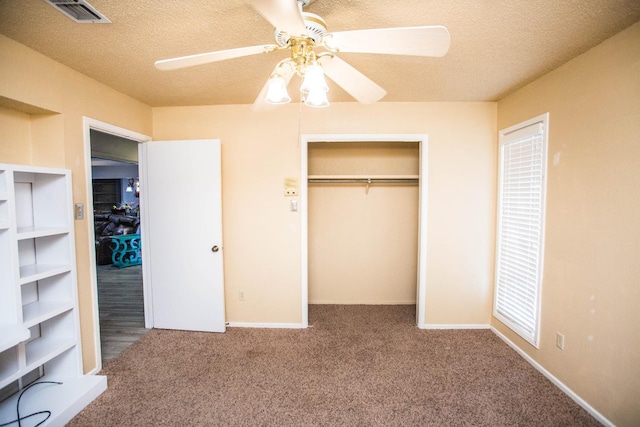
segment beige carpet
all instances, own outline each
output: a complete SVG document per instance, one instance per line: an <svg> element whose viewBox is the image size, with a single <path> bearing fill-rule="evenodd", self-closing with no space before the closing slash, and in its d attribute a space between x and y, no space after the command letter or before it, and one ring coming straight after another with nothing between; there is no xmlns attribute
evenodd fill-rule
<svg viewBox="0 0 640 427"><path fill-rule="evenodd" d="M415 306L310 306L310 328L305 330L244 329L233 328L222 334L153 330L105 367L101 373L108 376L109 389L68 424L74 426L351 426L595 426L599 423L547 380L489 330L421 330L414 326Z"/></svg>

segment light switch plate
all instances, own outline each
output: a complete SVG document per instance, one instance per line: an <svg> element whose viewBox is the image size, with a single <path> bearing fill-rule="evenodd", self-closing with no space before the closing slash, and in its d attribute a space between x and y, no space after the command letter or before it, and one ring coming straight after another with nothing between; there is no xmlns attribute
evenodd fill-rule
<svg viewBox="0 0 640 427"><path fill-rule="evenodd" d="M84 218L84 204L82 203L77 203L76 202L74 212L75 210L75 220L83 220Z"/></svg>

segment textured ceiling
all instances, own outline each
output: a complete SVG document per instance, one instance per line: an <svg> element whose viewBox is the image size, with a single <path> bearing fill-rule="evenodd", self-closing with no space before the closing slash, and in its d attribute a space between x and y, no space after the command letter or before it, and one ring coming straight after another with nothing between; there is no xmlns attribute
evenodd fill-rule
<svg viewBox="0 0 640 427"><path fill-rule="evenodd" d="M340 56L389 92L382 101L495 101L577 56L640 19L640 0L317 0L305 10L321 15L327 22L329 32L357 29L428 25L445 25L451 34L451 48L444 58L435 58L345 53ZM89 0L90 4L111 20L112 24L77 24L41 0L1 0L0 5L0 33L119 91L152 106L234 104L252 104L276 63L287 55L284 51L241 58L175 71L158 71L153 65L156 60L239 47L273 43L273 28L243 0L137 0L133 1ZM330 84L330 101L354 101L351 97L334 84Z"/></svg>

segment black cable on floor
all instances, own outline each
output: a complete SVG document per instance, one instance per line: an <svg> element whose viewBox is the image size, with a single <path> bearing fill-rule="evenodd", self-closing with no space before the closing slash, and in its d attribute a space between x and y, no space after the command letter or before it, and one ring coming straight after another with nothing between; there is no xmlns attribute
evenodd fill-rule
<svg viewBox="0 0 640 427"><path fill-rule="evenodd" d="M62 382L50 381L41 381L30 384L21 391L18 397L16 405L16 411L17 419L6 423L0 424L0 427L4 427L18 422L18 427L21 427L21 421L34 416L42 414L46 414L45 418L37 424L36 423L35 427L39 426L49 419L52 413L48 410L40 411L21 417L19 409L20 400L25 392L32 387L41 384L57 384L61 386Z"/></svg>

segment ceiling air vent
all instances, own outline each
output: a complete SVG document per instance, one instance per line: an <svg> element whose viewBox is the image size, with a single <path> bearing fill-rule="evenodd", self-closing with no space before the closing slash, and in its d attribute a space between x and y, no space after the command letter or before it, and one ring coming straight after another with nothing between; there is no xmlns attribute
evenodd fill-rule
<svg viewBox="0 0 640 427"><path fill-rule="evenodd" d="M76 22L81 23L110 23L112 22L84 0L44 0L49 4Z"/></svg>

